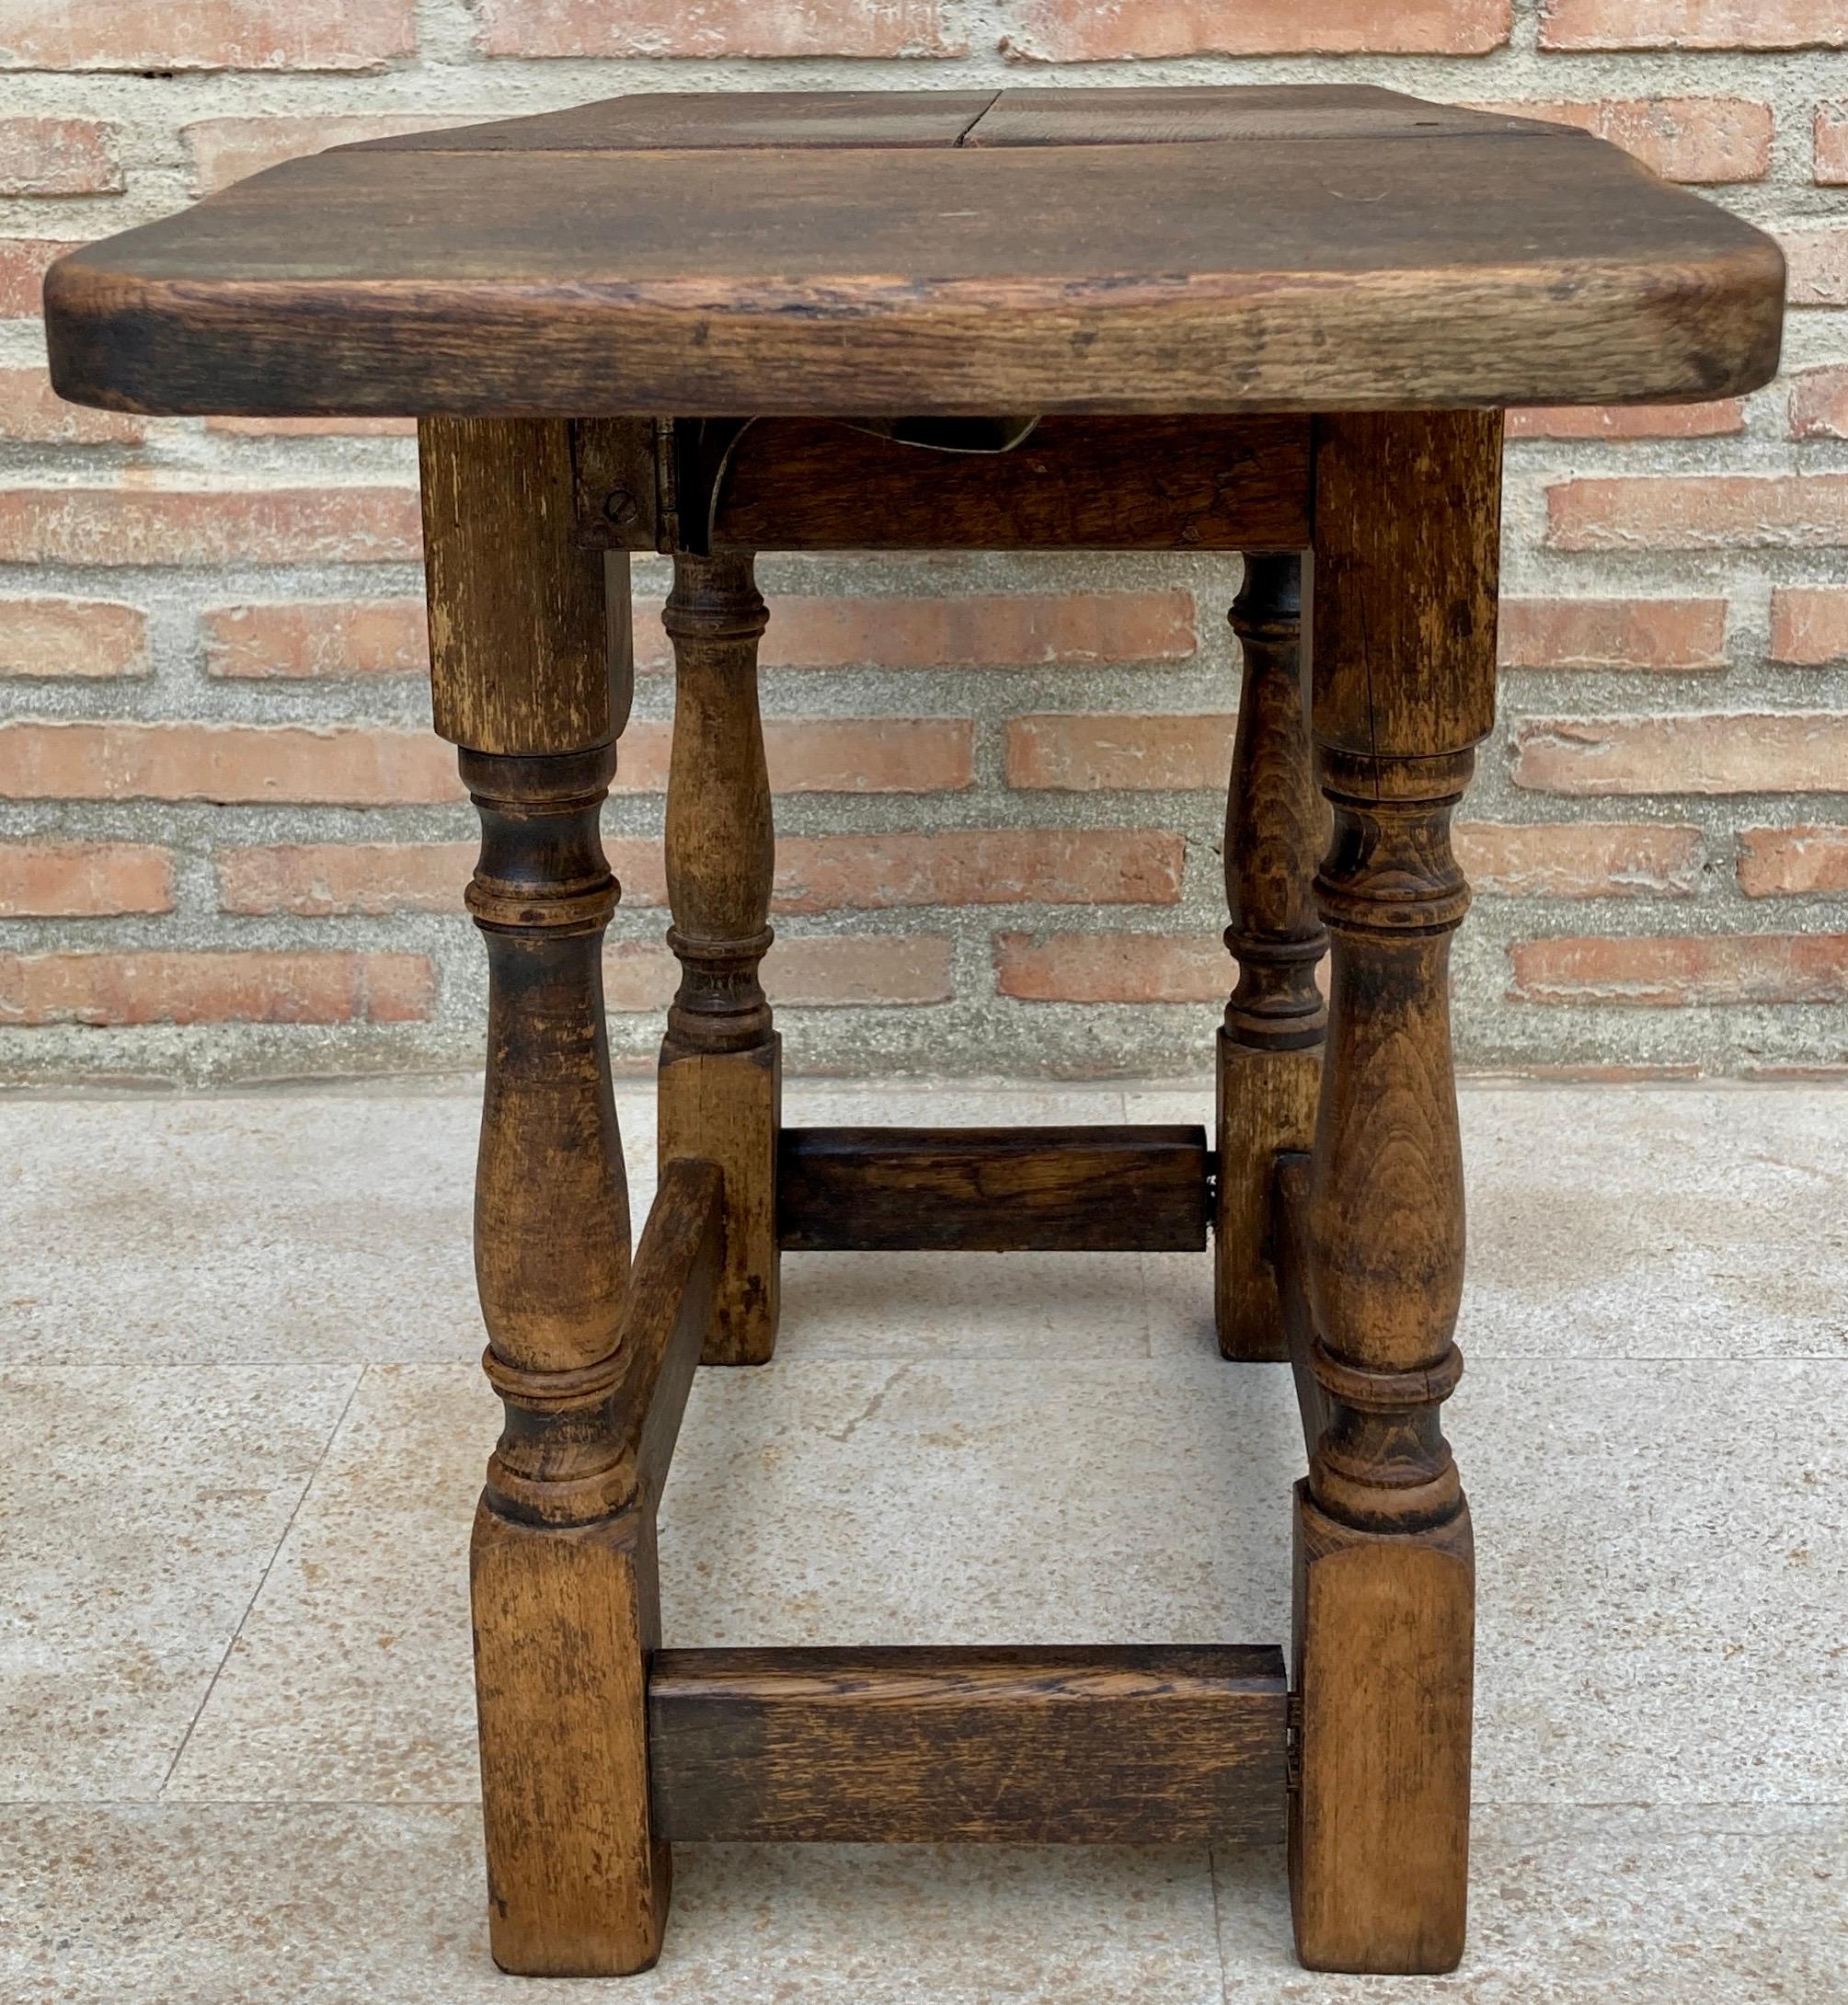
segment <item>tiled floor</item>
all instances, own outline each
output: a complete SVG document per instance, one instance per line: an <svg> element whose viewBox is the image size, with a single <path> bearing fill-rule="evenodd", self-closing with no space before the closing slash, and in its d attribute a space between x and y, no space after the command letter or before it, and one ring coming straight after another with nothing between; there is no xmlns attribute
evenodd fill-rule
<svg viewBox="0 0 1848 2005"><path fill-rule="evenodd" d="M0 1526L0 1999L12 2005L475 2005L475 2000L779 2005L1469 2000L1484 2005L1841 2005L1848 1971L1848 1094L1820 1088L1475 1088L1464 1091L1474 1274L1462 1332L1471 1370L1449 1414L1478 1528L1482 1619L1472 1952L1461 1974L1438 1983L1311 1978L1291 1961L1280 1860L1271 1852L682 1848L667 1953L653 1976L619 1985L533 1986L492 1971L481 1916L464 1564L468 1519L496 1413L480 1373L467 1241L475 1101L464 1092L0 1103L0 1431L8 1475ZM815 1256L788 1262L784 1346L766 1371L701 1375L662 1512L666 1629L674 1642L1281 1639L1286 1632L1287 1489L1301 1456L1284 1372L1218 1361L1201 1257ZM791 1121L970 1122L1204 1118L1198 1091L864 1090L791 1088ZM639 1215L651 1181L647 1101L625 1094Z"/></svg>

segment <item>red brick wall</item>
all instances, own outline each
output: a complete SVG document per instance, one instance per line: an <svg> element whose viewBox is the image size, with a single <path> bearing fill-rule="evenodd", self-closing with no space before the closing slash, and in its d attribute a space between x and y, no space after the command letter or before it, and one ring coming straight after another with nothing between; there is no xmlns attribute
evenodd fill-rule
<svg viewBox="0 0 1848 2005"><path fill-rule="evenodd" d="M148 219L279 158L342 139L543 109L627 89L750 85L892 87L1349 78L1570 120L1777 230L1793 265L1786 377L1754 398L1693 410L1527 413L1511 427L1502 715L1462 836L1480 898L1459 950L1460 1043L1477 1064L1772 1071L1848 1060L1848 29L1844 0L219 0L212 6L0 1L0 1073L224 1076L453 1063L477 1049L482 970L457 899L473 849L449 753L427 734L412 452L400 426L162 422L71 409L50 397L35 315L41 270L63 247ZM1227 978L1217 841L1236 677L1225 621L1236 564L921 559L767 566L770 757L779 798L778 944L768 968L799 1064L1080 1072L1198 1068ZM617 1044L639 1060L667 991L658 837L670 703L654 564L641 573L641 694L607 829L627 895L609 958Z"/></svg>

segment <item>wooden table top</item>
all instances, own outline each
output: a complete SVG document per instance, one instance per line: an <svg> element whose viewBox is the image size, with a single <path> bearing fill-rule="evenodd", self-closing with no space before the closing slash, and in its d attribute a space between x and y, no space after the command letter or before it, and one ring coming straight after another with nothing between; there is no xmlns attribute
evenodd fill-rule
<svg viewBox="0 0 1848 2005"><path fill-rule="evenodd" d="M1770 238L1705 200L1663 184L1618 149L1569 128L1441 107L1371 87L644 95L539 117L346 146L261 173L175 217L80 251L52 268L45 299L55 387L74 401L158 413L249 415L974 414L1402 408L1697 399L1748 392L1775 372L1784 292L1783 258Z"/></svg>

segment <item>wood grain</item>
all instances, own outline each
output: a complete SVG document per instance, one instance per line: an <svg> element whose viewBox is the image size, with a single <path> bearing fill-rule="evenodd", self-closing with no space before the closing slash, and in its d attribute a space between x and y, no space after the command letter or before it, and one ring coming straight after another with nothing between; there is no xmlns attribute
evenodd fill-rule
<svg viewBox="0 0 1848 2005"><path fill-rule="evenodd" d="M995 91L866 91L671 92L636 94L536 115L362 142L343 152L614 152L744 147L937 147L957 145L996 100Z"/></svg>
<svg viewBox="0 0 1848 2005"><path fill-rule="evenodd" d="M578 535L588 548L694 554L847 549L1291 551L1311 539L1312 430L1306 418L1044 418L1021 443L1004 452L933 451L867 430L860 421L769 418L752 421L587 419L572 424Z"/></svg>
<svg viewBox="0 0 1848 2005"><path fill-rule="evenodd" d="M1271 1185L1271 1238L1282 1314L1287 1359L1291 1364L1307 1457L1313 1459L1334 1415L1332 1406L1314 1369L1314 1328L1308 1296L1308 1213L1311 1162L1309 1152L1291 1151L1277 1157Z"/></svg>
<svg viewBox="0 0 1848 2005"><path fill-rule="evenodd" d="M1023 444L998 455L932 453L822 421L767 418L752 425L739 439L717 494L709 532L714 547L754 549L1208 549L1300 547L1309 541L1310 438L1306 421L1290 418L1258 417L1216 421L1139 418L1045 419Z"/></svg>
<svg viewBox="0 0 1848 2005"><path fill-rule="evenodd" d="M605 636L603 557L574 544L569 442L563 425L426 424L423 458L431 539L431 625L439 722L463 743L461 772L482 821L481 855L466 897L489 961L487 1074L476 1190L476 1268L489 1345L484 1363L506 1415L475 1526L471 1567L492 1953L504 1969L535 1975L616 1974L645 1967L656 1955L667 1897L667 1855L649 1827L646 1771L645 1660L657 1623L651 1530L632 1508L634 1478L610 1402L623 1371L621 1330L631 1269L627 1195L611 1083L601 969L603 936L618 898L598 828L626 700L614 686Z"/></svg>
<svg viewBox="0 0 1848 2005"><path fill-rule="evenodd" d="M459 763L483 825L482 852L466 900L485 940L489 969L488 1061L476 1209L476 1275L485 1315L497 1355L509 1365L534 1373L569 1372L596 1362L611 1351L629 1275L629 1233L625 1173L610 1080L601 970L602 937L619 895L600 841L599 815L615 763L613 747L567 756L515 759L465 751Z"/></svg>
<svg viewBox="0 0 1848 2005"><path fill-rule="evenodd" d="M620 1372L619 1329L630 1268L626 1190L610 1080L601 979L601 939L617 896L598 837L598 815L614 762L613 747L565 757L517 759L465 751L462 770L483 819L483 853L468 898L490 958L488 1064L476 1186L476 1268L490 1342L486 1365L507 1416L474 1531L472 1578L492 1949L502 1968L531 1975L613 1974L645 1967L656 1955L666 1897L666 1860L648 1828L642 1666L654 1621L652 1572L637 1525L621 1518L630 1486L607 1402Z"/></svg>
<svg viewBox="0 0 1848 2005"><path fill-rule="evenodd" d="M559 415L1297 411L1694 399L1739 395L1769 380L1777 362L1785 266L1772 239L1584 133L1516 122L1382 137L1377 109L1294 138L1241 114L1229 93L1225 114L1250 136L1174 144L778 145L647 150L342 150L280 166L174 217L67 257L51 269L46 296L53 384L69 400L166 413Z"/></svg>
<svg viewBox="0 0 1848 2005"><path fill-rule="evenodd" d="M647 1759L646 1664L658 1640L658 1596L652 1520L635 1514L568 1529L534 1527L506 1518L485 1500L477 1512L471 1559L477 1702L482 1738L483 1805L488 1860L489 1941L496 1965L513 1975L541 1976L623 1976L650 1967L659 1954L671 1886L671 1859L650 1819Z"/></svg>
<svg viewBox="0 0 1848 2005"><path fill-rule="evenodd" d="M1317 886L1332 940L1332 1019L1309 1190L1306 1252L1314 1369L1330 1409L1297 1503L1296 1688L1303 1704L1303 1749L1291 1850L1298 1952L1309 1968L1428 1974L1453 1968L1464 1946L1469 1782L1472 1598L1469 1518L1439 1412L1461 1369L1452 1336L1463 1283L1463 1184L1450 1046L1448 942L1468 902L1447 842L1450 815L1470 769L1467 751L1441 759L1363 760L1323 750L1325 783L1335 807L1336 839Z"/></svg>
<svg viewBox="0 0 1848 2005"><path fill-rule="evenodd" d="M1474 1610L1474 1552L1466 1511L1418 1540L1365 1532L1319 1512L1305 1483L1298 1485L1295 1524L1295 1591L1301 1636L1294 1680L1301 1705L1302 1774L1292 1804L1290 1846L1293 1916L1299 1955L1310 1969L1388 1975L1445 1973L1462 1960L1466 1916Z"/></svg>
<svg viewBox="0 0 1848 2005"><path fill-rule="evenodd" d="M633 672L633 635L627 613L627 559L604 557L574 545L577 496L570 428L563 422L430 418L419 428L435 728L444 739L476 751L509 754L568 752L612 741L626 721Z"/></svg>
<svg viewBox="0 0 1848 2005"><path fill-rule="evenodd" d="M1449 944L1469 900L1450 842L1451 820L1493 712L1498 427L1484 421L1409 418L1333 422L1319 457L1337 472L1337 493L1318 492L1313 734L1335 831L1315 890L1331 942L1331 1019L1303 1226L1310 1323L1308 1360L1327 1408L1296 1504L1295 1685L1303 1719L1290 1850L1298 1954L1315 1969L1428 1975L1452 1969L1463 1952L1466 1914L1474 1589L1469 1517L1440 1413L1462 1369L1453 1336L1463 1280L1463 1186L1450 1034Z"/></svg>
<svg viewBox="0 0 1848 2005"><path fill-rule="evenodd" d="M748 556L679 556L664 618L676 657L677 691L666 822L667 883L674 922L667 937L682 966L682 981L670 1011L658 1076L658 1137L662 1163L685 1154L718 1164L725 1174L725 1258L703 1361L711 1364L761 1364L773 1355L779 1311L778 1250L775 1220L776 1139L780 1119L780 1050L758 969L774 936L767 922L774 869L774 830L757 691L757 647L768 619Z"/></svg>
<svg viewBox="0 0 1848 2005"><path fill-rule="evenodd" d="M778 1209L782 1244L789 1250L1199 1251L1208 1243L1210 1160L1204 1129L1183 1127L1026 1128L989 1129L815 1129L786 1130L779 1153Z"/></svg>
<svg viewBox="0 0 1848 2005"><path fill-rule="evenodd" d="M1316 741L1346 751L1377 756L1441 754L1478 743L1493 727L1499 536L1502 418L1494 411L1337 415L1317 419L1314 448L1316 504L1314 626L1314 726Z"/></svg>
<svg viewBox="0 0 1848 2005"><path fill-rule="evenodd" d="M613 1422L632 1482L629 1503L639 1511L652 1512L660 1502L692 1384L709 1332L722 1268L725 1219L722 1172L713 1163L688 1158L667 1162L637 1249L619 1344L622 1375L612 1396Z"/></svg>
<svg viewBox="0 0 1848 2005"><path fill-rule="evenodd" d="M1004 91L965 134L961 143L977 146L1165 144L1202 141L1303 139L1428 139L1439 134L1511 134L1533 131L1536 122L1422 100L1376 86L1320 85L1111 87L1107 97L1095 87L1047 87Z"/></svg>
<svg viewBox="0 0 1848 2005"><path fill-rule="evenodd" d="M1230 922L1224 937L1239 970L1218 1040L1215 1317L1222 1353L1229 1358L1275 1361L1287 1355L1270 1227L1274 1161L1280 1151L1308 1150L1313 1139L1326 1014L1315 978L1327 944L1312 892L1315 865L1327 842L1328 814L1314 784L1304 705L1300 556L1253 555L1230 619L1243 652L1244 672L1226 815L1223 857Z"/></svg>
<svg viewBox="0 0 1848 2005"><path fill-rule="evenodd" d="M1281 1820L1286 1697L1280 1652L1258 1646L664 1651L656 1658L649 1695L657 1815L674 1839L1172 1844L1274 1839Z"/></svg>

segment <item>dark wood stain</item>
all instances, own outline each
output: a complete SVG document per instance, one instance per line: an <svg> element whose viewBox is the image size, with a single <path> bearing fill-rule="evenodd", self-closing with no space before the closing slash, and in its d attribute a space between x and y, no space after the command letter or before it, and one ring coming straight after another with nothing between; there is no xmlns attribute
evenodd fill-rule
<svg viewBox="0 0 1848 2005"><path fill-rule="evenodd" d="M774 936L767 922L774 871L774 830L757 687L757 651L768 618L748 555L679 557L664 618L676 659L676 702L666 819L667 882L673 921L667 938L683 968L660 1051L657 1099L660 1161L694 1156L720 1165L725 1173L725 1232L722 1267L703 1361L709 1364L763 1364L773 1355L779 1313L775 1166L781 1090L780 1047L758 970Z"/></svg>
<svg viewBox="0 0 1848 2005"><path fill-rule="evenodd" d="M1281 1653L1269 1647L1148 1646L1143 1647L963 1649L665 1650L656 1657L648 1692L657 1817L674 1840L750 1840L1165 1844L1275 1840L1283 1822L1286 1690Z"/></svg>
<svg viewBox="0 0 1848 2005"><path fill-rule="evenodd" d="M45 287L53 384L70 400L157 413L541 415L1224 412L1640 401L1738 395L1770 380L1777 362L1785 265L1772 239L1582 132L1318 93L1296 104L1230 91L1161 107L1112 90L1066 94L1062 105L889 104L879 96L801 107L614 105L564 116L535 146L489 135L339 150L270 169L193 208L60 260ZM855 144L787 143L798 138L858 128Z"/></svg>
<svg viewBox="0 0 1848 2005"><path fill-rule="evenodd" d="M1277 1255L1270 1232L1272 1166L1280 1151L1308 1149L1313 1140L1326 1020L1316 976L1327 945L1312 891L1315 868L1327 842L1329 815L1315 785L1305 709L1301 556L1248 553L1244 584L1230 615L1245 660L1227 806L1223 861L1230 922L1224 936L1239 969L1217 1041L1217 1148L1220 1166L1215 1222L1215 1317L1222 1353L1232 1359L1274 1361L1287 1356Z"/></svg>
<svg viewBox="0 0 1848 2005"><path fill-rule="evenodd" d="M1298 1953L1322 1971L1441 1974L1463 1951L1475 1610L1471 1519L1441 1414L1456 1383L1465 1221L1449 1020L1449 943L1469 903L1450 827L1493 716L1502 406L1689 399L1755 389L1777 362L1784 264L1769 238L1583 134L1347 86L1249 89L663 95L342 150L290 165L59 262L45 287L53 384L73 401L155 413L419 415L436 728L456 744L483 839L467 900L488 956L488 1067L475 1216L487 1372L505 1409L470 1549L492 1955L510 1972L610 1976L647 1968L661 1949L675 1838L1206 1843L1275 1836L1282 1802ZM1241 967L1220 1034L1216 1155L1202 1129L780 1131L780 1048L761 983L775 854L757 689L760 549L1243 550L1241 716L1225 822L1229 941ZM655 1517L697 1363L762 1364L775 1344L778 1247L1200 1249L1212 1224L1221 1345L1230 1358L1289 1357L1300 1391L1308 1473L1296 1488L1291 1690L1277 1650L1252 1646L665 1651ZM677 706L667 819L671 941L683 969L660 1057L660 1186L633 1264L602 990L602 939L618 898L598 828L631 697L629 553L671 553ZM1040 416L1036 432L999 456L923 451L843 421ZM1313 979L1326 934L1330 1002Z"/></svg>
<svg viewBox="0 0 1848 2005"><path fill-rule="evenodd" d="M1208 1240L1210 1157L1203 1128L1043 1128L992 1129L814 1129L784 1131L778 1166L778 1234L786 1250L1188 1251L1204 1249Z"/></svg>

